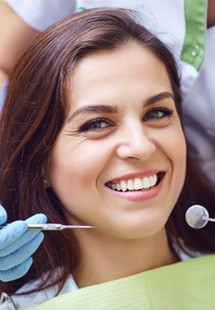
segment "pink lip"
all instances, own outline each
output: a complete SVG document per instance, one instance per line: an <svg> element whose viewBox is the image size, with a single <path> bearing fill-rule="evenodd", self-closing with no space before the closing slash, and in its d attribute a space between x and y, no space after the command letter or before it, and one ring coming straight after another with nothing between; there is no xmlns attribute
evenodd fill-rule
<svg viewBox="0 0 215 310"><path fill-rule="evenodd" d="M148 170L148 171L133 173L127 174L123 176L117 177L117 178L110 181L108 182L114 183L118 183L123 180L127 180L137 178L142 178L154 175L160 173L158 172L163 172L165 171L157 170Z"/></svg>

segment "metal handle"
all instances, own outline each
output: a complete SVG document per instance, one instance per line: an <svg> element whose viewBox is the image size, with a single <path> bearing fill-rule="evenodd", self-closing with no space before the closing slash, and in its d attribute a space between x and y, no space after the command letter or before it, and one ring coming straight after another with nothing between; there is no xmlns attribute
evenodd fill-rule
<svg viewBox="0 0 215 310"><path fill-rule="evenodd" d="M95 228L94 226L84 225L65 225L53 223L48 223L46 224L28 224L28 230L35 230L52 231L58 231L66 229L90 229ZM11 224L8 224L0 226L0 230L1 229Z"/></svg>

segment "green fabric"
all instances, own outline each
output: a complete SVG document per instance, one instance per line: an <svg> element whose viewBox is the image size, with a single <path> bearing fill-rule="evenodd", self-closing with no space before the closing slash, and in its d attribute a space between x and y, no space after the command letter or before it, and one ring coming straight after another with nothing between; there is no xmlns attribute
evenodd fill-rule
<svg viewBox="0 0 215 310"><path fill-rule="evenodd" d="M184 0L184 4L186 23L186 33L183 48L181 55L181 59L186 62L189 63L197 69L195 70L199 70L203 61L205 52L206 30L207 0Z"/></svg>
<svg viewBox="0 0 215 310"><path fill-rule="evenodd" d="M57 310L61 309L66 310L72 309L85 310L117 310L121 309L126 310L138 310L142 309L147 310L170 310L188 310L205 309L210 310L215 309L215 254L192 259L156 269L144 272L139 274L116 280L80 289L72 293L66 293L31 309L38 310L46 310L48 309Z"/></svg>

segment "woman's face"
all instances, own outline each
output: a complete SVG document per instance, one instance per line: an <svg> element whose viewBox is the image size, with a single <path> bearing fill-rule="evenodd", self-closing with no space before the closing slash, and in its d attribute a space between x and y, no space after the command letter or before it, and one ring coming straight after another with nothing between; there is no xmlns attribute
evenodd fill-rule
<svg viewBox="0 0 215 310"><path fill-rule="evenodd" d="M106 50L90 54L78 63L72 73L69 89L69 115L51 151L47 173L49 183L64 206L64 211L70 223L78 223L96 226L98 231L110 236L119 236L125 238L141 238L151 236L162 230L174 206L183 185L185 175L186 155L186 147L184 137L173 98L173 94L167 72L162 62L151 53L136 43L131 43L110 51Z"/></svg>

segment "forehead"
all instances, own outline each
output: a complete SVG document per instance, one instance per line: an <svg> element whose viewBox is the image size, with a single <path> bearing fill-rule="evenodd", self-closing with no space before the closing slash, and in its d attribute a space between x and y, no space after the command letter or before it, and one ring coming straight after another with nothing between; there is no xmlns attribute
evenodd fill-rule
<svg viewBox="0 0 215 310"><path fill-rule="evenodd" d="M157 56L143 46L137 43L131 42L113 49L98 51L87 55L76 64L70 76L68 84L68 90L69 96L75 106L77 102L78 102L87 97L93 100L98 100L106 98L112 99L122 93L129 95L130 92L135 92L139 93L141 89L143 96L150 96L154 94L154 92L172 91L169 77L165 66L157 57Z"/></svg>
<svg viewBox="0 0 215 310"><path fill-rule="evenodd" d="M119 72L119 64L124 63L126 66L120 68L126 70L131 70L132 68L136 70L136 65L140 65L144 66L146 71L150 67L153 71L153 64L156 66L161 66L164 68L165 66L157 56L150 50L142 44L132 41L130 41L115 48L101 50L89 53L80 59L76 64L72 73L73 77L79 75L77 74L86 73L88 69L89 77L95 76L97 72L99 75L103 74L107 75L108 73L112 74L116 74L116 72ZM102 71L101 69L107 69Z"/></svg>

